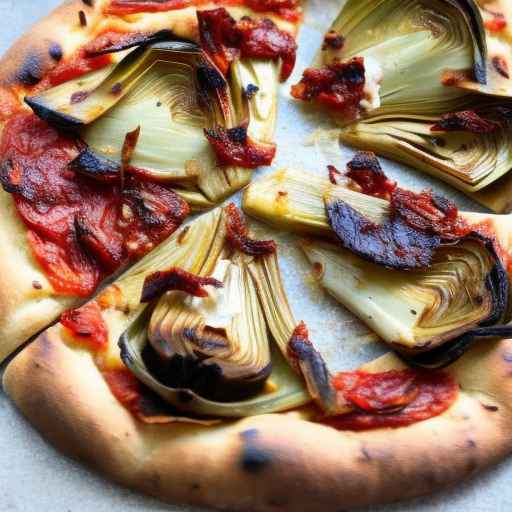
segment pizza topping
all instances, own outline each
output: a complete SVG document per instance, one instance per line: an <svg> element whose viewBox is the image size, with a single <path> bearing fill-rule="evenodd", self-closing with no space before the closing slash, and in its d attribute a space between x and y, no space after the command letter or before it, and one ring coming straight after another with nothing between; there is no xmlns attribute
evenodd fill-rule
<svg viewBox="0 0 512 512"><path fill-rule="evenodd" d="M330 50L340 50L344 47L345 43L345 39L340 33L335 30L331 30L327 32L324 38L322 49L323 51Z"/></svg>
<svg viewBox="0 0 512 512"><path fill-rule="evenodd" d="M281 30L269 19L257 20L247 17L237 21L231 16L225 8L203 11L198 11L198 20L202 47L210 56L220 70L227 76L231 63L238 58L245 58L282 60L281 81L287 80L291 74L295 65L297 45L292 35Z"/></svg>
<svg viewBox="0 0 512 512"><path fill-rule="evenodd" d="M196 276L178 268L173 268L166 271L159 271L148 276L145 280L141 299L141 303L146 303L158 298L165 293L169 291L180 291L195 297L205 298L209 296L208 292L203 287L210 286L217 288L222 288L223 284L219 281L212 278Z"/></svg>
<svg viewBox="0 0 512 512"><path fill-rule="evenodd" d="M494 131L498 128L497 124L491 121L484 119L473 111L461 111L463 112L452 113L443 115L440 120L432 126L431 131L436 132L464 131L469 133L482 134L490 133Z"/></svg>
<svg viewBox="0 0 512 512"><path fill-rule="evenodd" d="M226 231L226 219L230 208L205 215L192 223L178 249L186 264L193 264L195 268L212 269L207 276L195 276L178 268L150 275L144 286L143 300L156 298L164 293L154 307L148 309L129 327L120 340L123 361L132 372L166 401L183 412L218 417L236 417L280 411L306 403L309 399L300 380L279 353L270 349L271 339L286 354L288 326L294 324L282 285L276 253L254 258L231 250Z"/></svg>
<svg viewBox="0 0 512 512"><path fill-rule="evenodd" d="M314 101L334 109L348 120L355 120L359 115L360 111L369 108L374 108L378 98L379 77L367 82L366 78L365 61L362 57L356 57L345 63L333 63L318 69L314 68L306 69L303 74L302 80L296 85L292 87L291 93L294 98L309 102Z"/></svg>
<svg viewBox="0 0 512 512"><path fill-rule="evenodd" d="M5 190L13 195L18 212L29 230L28 239L35 258L44 269L56 293L89 296L105 276L128 261L142 256L176 230L189 212L187 204L169 189L161 185L138 182L128 177L123 191L118 184L108 186L71 171L69 165L76 153L76 140L60 133L32 115L24 113L15 116L6 124L0 148L2 184ZM128 220L121 215L125 205L131 208L134 216Z"/></svg>
<svg viewBox="0 0 512 512"><path fill-rule="evenodd" d="M432 418L445 412L454 402L458 395L458 386L451 376L442 372L429 372L413 369L391 371L379 373L370 373L360 370L353 372L342 372L335 376L331 376L321 355L314 347L309 338L306 325L302 322L295 330L289 343L289 353L296 363L307 384L308 389L313 399L322 410L326 417L321 422L341 430L367 430L379 428L396 428Z"/></svg>
<svg viewBox="0 0 512 512"><path fill-rule="evenodd" d="M112 0L109 7L105 10L108 14L123 15L145 12L155 12L168 11L182 9L192 6L199 6L210 3L210 0ZM235 6L239 5L248 7L257 12L266 12L275 14L289 21L296 22L300 20L302 15L302 9L298 0L228 0L228 2L220 2L220 0L214 0L214 3L222 3Z"/></svg>
<svg viewBox="0 0 512 512"><path fill-rule="evenodd" d="M507 22L505 17L503 13L492 12L488 11L485 11L486 15L486 19L484 23L485 24L485 28L491 32L495 33L499 33L503 31L507 26Z"/></svg>
<svg viewBox="0 0 512 512"><path fill-rule="evenodd" d="M233 248L248 255L257 256L267 255L275 253L277 249L277 244L273 241L262 241L251 239L248 235L248 229L242 214L240 210L232 203L226 209L226 218L227 240Z"/></svg>
<svg viewBox="0 0 512 512"><path fill-rule="evenodd" d="M217 423L216 421L182 417L178 414L164 402L154 393L140 382L129 370L123 368L121 369L109 369L102 372L113 396L136 418L143 423L156 425L160 424L181 423L196 424L205 426L209 426Z"/></svg>
<svg viewBox="0 0 512 512"><path fill-rule="evenodd" d="M459 359L475 341L488 339L497 334L505 338L512 333L512 328L504 324L507 317L509 280L507 273L507 258L492 233L478 226L469 227L463 222L450 201L428 193L413 194L398 188L393 192L394 202L356 192L313 175L305 177L303 172L280 171L252 184L244 195L244 210L263 221L288 230L323 237L325 241L310 240L301 244L305 255L310 262L316 278L325 289L413 365L430 368L441 368ZM337 234L344 250L332 243Z"/></svg>
<svg viewBox="0 0 512 512"><path fill-rule="evenodd" d="M227 129L220 127L213 129L205 129L205 134L216 155L218 165L221 167L238 166L250 169L254 169L261 166L270 166L276 154L276 145L272 143L266 143L254 141L249 137L245 126L240 126L235 128Z"/></svg>
<svg viewBox="0 0 512 512"><path fill-rule="evenodd" d="M339 416L326 419L322 422L339 430L350 430L357 431L381 428L398 428L436 417L448 410L457 399L459 387L454 379L448 374L444 372L427 372L407 369L409 370L397 370L374 374L358 371L351 373L340 373L334 377L333 384L338 394L354 406L354 411Z"/></svg>
<svg viewBox="0 0 512 512"><path fill-rule="evenodd" d="M346 176L354 182L357 188L351 187L362 193L389 200L392 194L397 187L397 183L390 180L385 175L375 154L371 152L358 151L355 156L347 165L347 171Z"/></svg>
<svg viewBox="0 0 512 512"><path fill-rule="evenodd" d="M103 318L100 307L96 301L92 301L78 309L65 311L61 316L60 323L69 331L75 340L85 344L92 350L96 352L106 349L108 344L108 328Z"/></svg>

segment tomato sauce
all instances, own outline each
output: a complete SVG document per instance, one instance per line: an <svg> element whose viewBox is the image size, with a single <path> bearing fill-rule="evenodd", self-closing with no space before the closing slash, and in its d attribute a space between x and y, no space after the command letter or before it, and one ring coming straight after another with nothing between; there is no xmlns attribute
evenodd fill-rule
<svg viewBox="0 0 512 512"><path fill-rule="evenodd" d="M425 372L408 369L374 374L361 371L346 373L341 373L334 377L333 382L334 387L341 396L342 401L347 401L355 407L354 411L349 413L327 419L322 422L340 430L347 430L358 431L382 428L398 428L429 419L439 415L446 411L454 402L458 395L459 387L453 378L445 372Z"/></svg>
<svg viewBox="0 0 512 512"><path fill-rule="evenodd" d="M296 22L300 20L302 16L302 8L297 0L229 0L225 1L215 0L143 0L112 0L110 4L106 9L106 14L119 15L126 15L147 12L162 12L187 8L193 6L198 7L210 3L222 3L223 5L242 6L246 6L257 12L266 12L275 14L289 21Z"/></svg>
<svg viewBox="0 0 512 512"><path fill-rule="evenodd" d="M15 115L6 123L0 145L0 182L6 191L12 193L18 212L29 230L28 241L34 256L45 271L56 293L83 296L90 295L102 279L129 261L141 257L177 229L189 212L187 203L165 186L128 178L122 190L120 184L106 185L71 171L67 166L78 153L76 139L59 132L32 114L24 112Z"/></svg>
<svg viewBox="0 0 512 512"><path fill-rule="evenodd" d="M92 301L78 309L68 310L61 315L61 324L69 330L74 338L84 343L91 349L96 352L103 350L108 347L108 328L102 316L101 309L96 301Z"/></svg>

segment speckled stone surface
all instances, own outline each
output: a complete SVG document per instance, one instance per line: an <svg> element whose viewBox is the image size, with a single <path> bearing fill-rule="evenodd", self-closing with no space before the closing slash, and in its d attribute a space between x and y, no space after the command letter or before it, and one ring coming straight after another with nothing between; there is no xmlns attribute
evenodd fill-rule
<svg viewBox="0 0 512 512"><path fill-rule="evenodd" d="M132 512L137 511L202 512L197 509L164 505L111 484L78 464L63 457L45 442L16 411L4 393L0 392L0 512L14 511L25 512ZM369 359L383 350L371 341L365 344L355 343L351 333L365 331L354 319L313 284L304 260L295 247L293 237L276 236L283 244L282 258L283 270L292 305L298 317L306 319L314 337L323 331L322 347L333 369L349 368ZM374 508L365 512L508 512L512 510L512 460L449 492L393 506ZM338 162L327 161L325 154L305 144L317 123L314 115L305 111L290 101L285 86L281 95L281 108L278 133L279 151L274 168L289 166L323 173L327 162L341 164L350 158L351 151L344 149L336 158ZM0 53L4 52L16 38L28 29L32 23L59 4L61 0L0 0ZM331 0L311 0L308 22L301 35L300 56L294 79L312 59L323 32L342 2ZM436 189L455 199L464 209L476 209L475 205L443 185L397 165L386 163L385 170L404 185L416 188L435 185Z"/></svg>

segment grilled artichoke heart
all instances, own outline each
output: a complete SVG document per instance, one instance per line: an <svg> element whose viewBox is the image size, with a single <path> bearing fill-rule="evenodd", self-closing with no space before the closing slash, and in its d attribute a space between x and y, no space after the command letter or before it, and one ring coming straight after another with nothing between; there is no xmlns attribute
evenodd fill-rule
<svg viewBox="0 0 512 512"><path fill-rule="evenodd" d="M444 180L497 212L509 211L508 195L512 157L510 149L510 113L512 98L510 44L505 33L493 31L491 18L502 15L486 2L463 1L381 0L348 0L328 33L342 35L345 41L341 47L325 44L317 62L318 66L349 62L355 58L363 58L365 71L363 95L360 102L358 119L347 119L343 111L331 110L342 126L339 138L345 143L364 150L372 150L389 158L403 162ZM481 117L478 127L467 123L447 124L446 117L463 116ZM443 122L450 127L446 130L438 130Z"/></svg>
<svg viewBox="0 0 512 512"><path fill-rule="evenodd" d="M422 265L411 265L403 252L413 246L401 231L385 242L387 252L382 252L382 238L377 243L365 236L376 232L373 227L363 232L350 214L339 220L345 231L336 226L337 206L343 205L354 213L355 218L363 217L376 226L389 222L389 202L344 188L316 176L306 179L303 173L280 171L251 185L244 195L244 210L257 218L291 231L319 236L328 240L304 242L302 247L319 281L325 289L395 349L407 355L411 363L423 366L438 367L453 362L476 338L512 334L512 328L497 326L507 319L509 295L509 278L492 242L481 234L471 232L459 239L448 241L433 235L429 237L436 242L432 247L421 248L417 259ZM408 244L401 247L392 247L396 239ZM425 264L425 255L430 250L431 260ZM388 252L392 253L390 259L384 259Z"/></svg>
<svg viewBox="0 0 512 512"><path fill-rule="evenodd" d="M123 57L118 63L50 89L37 96L27 97L26 101L38 116L52 123L76 130L86 146L72 166L78 170L86 161L89 166L81 170L97 176L95 161L121 171L123 141L127 133L140 126L140 136L132 156L128 172L153 180L172 184L197 209L204 209L223 199L248 183L252 172L248 169L235 167L219 168L215 153L205 135L205 129L229 129L248 124L248 131L253 140L270 141L275 123L277 78L278 64L273 62L236 61L229 84L202 49L193 43L178 41L158 41L114 54ZM264 93L248 98L245 93L246 85L260 83Z"/></svg>
<svg viewBox="0 0 512 512"><path fill-rule="evenodd" d="M171 288L152 306L147 306L120 338L121 355L126 366L146 385L179 410L203 416L237 417L287 410L307 403L310 399L301 379L287 363L287 345L295 324L281 281L276 253L255 257L236 251L230 244L226 224L229 209L214 211L216 218L211 213L205 243L195 237L194 223L186 234L180 254L201 254L192 267L185 257L182 266L217 282L217 286L205 285L208 296L196 296ZM179 263L180 258L173 257L173 263ZM205 221L202 216L196 223Z"/></svg>

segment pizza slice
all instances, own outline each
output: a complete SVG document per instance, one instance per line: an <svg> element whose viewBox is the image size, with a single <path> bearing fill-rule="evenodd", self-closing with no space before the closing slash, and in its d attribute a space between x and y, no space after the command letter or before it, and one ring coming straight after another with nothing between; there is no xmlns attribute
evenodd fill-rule
<svg viewBox="0 0 512 512"><path fill-rule="evenodd" d="M66 3L30 30L3 58L0 79L0 166L1 254L4 285L0 294L1 360L31 336L56 319L63 310L90 296L106 278L148 253L177 229L190 212L210 209L249 182L253 169L271 162L277 150L272 141L275 125L279 82L286 79L293 69L301 10L299 2L109 1L82 2L77 0Z"/></svg>
<svg viewBox="0 0 512 512"><path fill-rule="evenodd" d="M313 68L306 70L301 81L292 88L292 95L297 99L323 106L341 127L340 137L342 141L359 149L370 150L419 169L443 180L499 213L509 212L510 171L512 164L510 149L509 105L512 91L509 73L510 49L506 18L510 6L505 2L464 1L442 2L407 2L392 0L378 2L353 0L345 3L339 15L326 35L321 51Z"/></svg>
<svg viewBox="0 0 512 512"><path fill-rule="evenodd" d="M403 189L387 178L374 154L359 151L343 173L330 166L330 179L310 175L306 181L303 173L285 170L277 172L251 185L244 194L244 208L247 213L282 229L314 235L319 238L302 243L303 250L322 286L410 363L421 367L438 368L454 363L476 340L512 336L509 320L510 279L509 274L512 222L509 216L468 213L460 213L453 202L428 190L418 193Z"/></svg>
<svg viewBox="0 0 512 512"><path fill-rule="evenodd" d="M239 211L233 205L208 213L183 228L86 305L63 315L60 322L43 333L8 365L4 379L5 389L26 417L61 451L88 463L115 481L170 502L181 502L232 510L325 511L397 500L424 494L465 479L510 453L511 342L496 339L473 346L450 369L429 371L407 366L391 354L352 372L331 373L308 337L306 324L295 321L281 283L275 243L252 238Z"/></svg>

